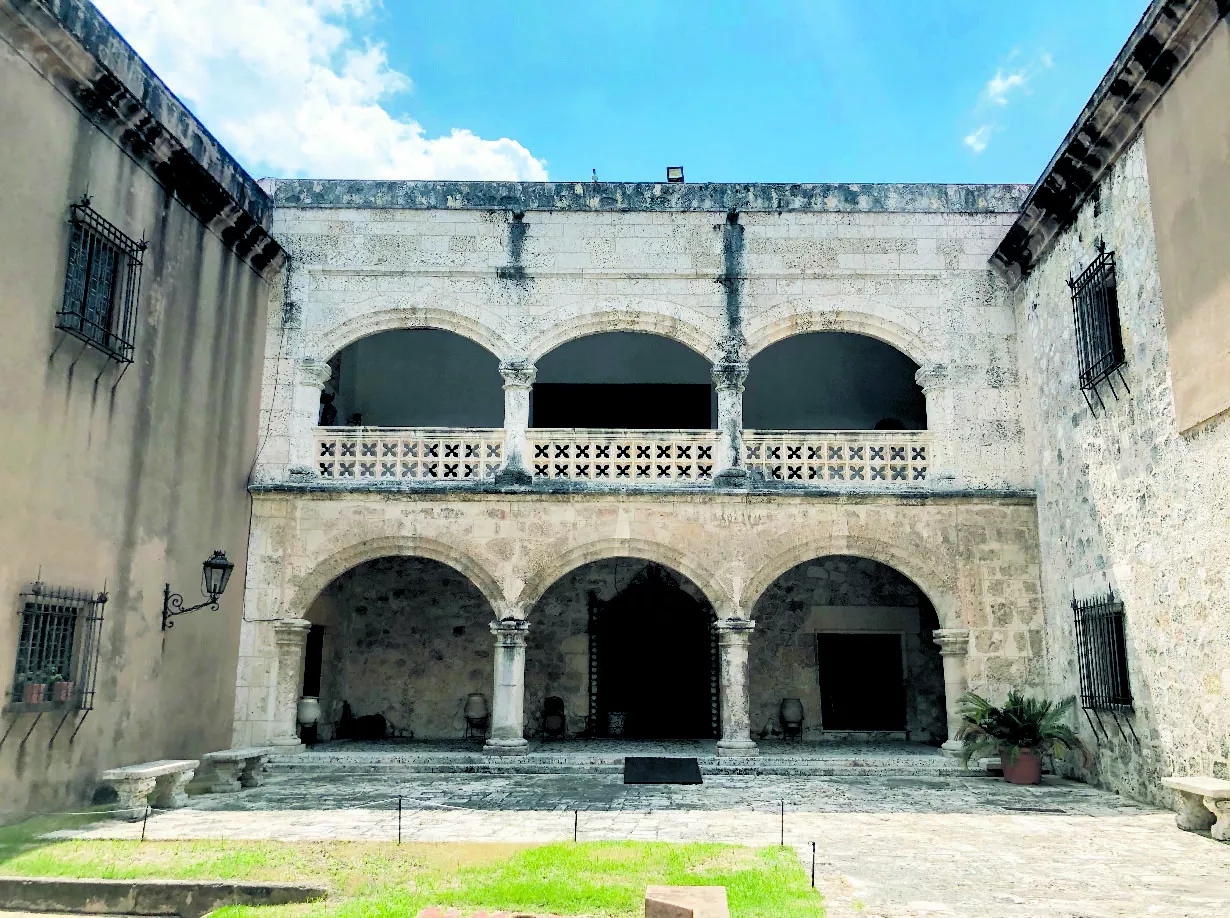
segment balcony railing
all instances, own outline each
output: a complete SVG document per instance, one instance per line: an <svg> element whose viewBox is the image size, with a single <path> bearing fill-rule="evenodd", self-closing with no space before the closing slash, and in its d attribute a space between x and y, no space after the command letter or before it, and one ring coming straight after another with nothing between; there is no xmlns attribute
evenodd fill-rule
<svg viewBox="0 0 1230 918"><path fill-rule="evenodd" d="M744 459L749 470L759 472L765 480L816 486L839 487L844 484L854 487L917 486L927 480L931 449L930 437L926 431L744 431Z"/></svg>
<svg viewBox="0 0 1230 918"><path fill-rule="evenodd" d="M747 468L767 481L804 487L893 489L924 486L929 479L931 436L927 431L749 431L744 432L744 457ZM316 472L324 480L478 481L493 478L503 461L503 430L497 429L433 428L359 428L329 427L315 429ZM627 431L534 428L528 431L529 468L534 480L562 480L642 484L656 482L705 483L713 480L718 442L717 431Z"/></svg>
<svg viewBox="0 0 1230 918"><path fill-rule="evenodd" d="M433 428L358 428L326 427L316 429L317 467L319 476L324 479L403 480L479 480L494 476L503 459L503 429Z"/></svg>
<svg viewBox="0 0 1230 918"><path fill-rule="evenodd" d="M706 430L684 431L625 431L534 428L529 431L531 470L534 479L633 482L644 483L658 481L703 482L711 481L714 473L714 457L717 444L717 432Z"/></svg>

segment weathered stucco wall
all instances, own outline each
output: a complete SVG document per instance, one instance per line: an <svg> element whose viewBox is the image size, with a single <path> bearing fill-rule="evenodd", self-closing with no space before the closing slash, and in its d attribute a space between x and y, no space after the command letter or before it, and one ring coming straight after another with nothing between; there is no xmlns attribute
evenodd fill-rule
<svg viewBox="0 0 1230 918"><path fill-rule="evenodd" d="M931 632L940 626L928 599L917 587L897 571L867 558L825 557L799 565L777 579L756 602L754 616L758 626L751 644L749 692L753 733L780 732L779 712L782 699L798 697L805 707L804 739L822 739L821 698L816 642L819 631L893 630L904 609L912 609L914 614L903 630L907 725L911 739L925 742L946 740L943 671L937 645L931 640Z"/></svg>
<svg viewBox="0 0 1230 918"><path fill-rule="evenodd" d="M95 708L70 744L78 716L71 716L48 747L63 714L44 714L23 744L35 715L0 712L0 732L13 727L0 752L0 817L27 809L71 808L90 798L100 769L156 759L193 756L228 745L248 527L247 476L256 450L260 368L270 286L85 115L10 43L8 3L0 16L0 122L7 126L0 147L0 288L3 292L4 333L0 338L0 426L6 439L0 470L0 685L6 700L13 680L19 624L19 594L36 581L107 593ZM147 239L133 363L127 370L54 328L63 293L69 235L69 206L89 190L95 209L134 239ZM179 618L172 632L159 630L163 583L183 592L187 603L198 602L203 560L223 548L237 567L220 609ZM52 54L39 65L58 66Z"/></svg>
<svg viewBox="0 0 1230 918"><path fill-rule="evenodd" d="M1043 679L1035 511L1030 498L844 498L799 495L663 494L630 495L355 493L298 490L257 493L238 676L235 743L260 742L275 731L272 618L300 618L333 579L366 560L393 555L421 556L444 562L469 577L499 616L529 617L531 647L536 647L534 606L559 579L585 564L609 558L631 558L657 562L691 580L721 617L751 615L759 598L779 577L811 559L832 555L862 556L892 566L918 585L934 606L941 626L971 629L970 679L975 688L1002 696L1009 687L1039 685ZM557 657L531 678L543 688L526 695L531 702L551 684L574 699L582 692L575 665ZM584 632L574 603L570 620L543 625L561 645Z"/></svg>
<svg viewBox="0 0 1230 918"><path fill-rule="evenodd" d="M1036 400L1039 466L1038 497L1050 692L1059 697L1078 693L1071 600L1111 587L1125 604L1129 672L1137 709L1132 719L1140 744L1124 740L1108 720L1109 738L1099 746L1092 776L1105 786L1168 805L1171 795L1159 787L1159 779L1168 774L1213 773L1225 777L1230 750L1230 599L1230 483L1219 472L1230 464L1230 429L1221 418L1181 436L1176 419L1144 146L1139 140L1119 161L1073 225L1017 291L1017 316L1022 335L1025 386ZM1104 408L1092 413L1077 386L1078 366L1068 279L1090 262L1098 237L1115 253L1120 317L1127 360L1116 400L1103 385ZM1080 734L1093 746L1095 737L1081 717Z"/></svg>

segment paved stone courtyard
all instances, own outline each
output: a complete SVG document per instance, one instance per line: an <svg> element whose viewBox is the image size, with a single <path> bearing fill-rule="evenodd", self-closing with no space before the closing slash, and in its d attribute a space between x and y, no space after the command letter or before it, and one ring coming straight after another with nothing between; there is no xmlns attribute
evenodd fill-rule
<svg viewBox="0 0 1230 918"><path fill-rule="evenodd" d="M545 842L572 839L575 824L580 840L618 839L776 844L782 839L781 801L785 801L785 839L810 867L811 842L816 842L817 884L827 899L829 918L941 918L1108 918L1112 916L1198 918L1230 915L1230 846L1177 830L1173 815L1081 784L1047 776L1041 787L1017 788L997 779L970 777L719 775L698 786L624 786L619 774L509 775L422 774L350 776L275 775L266 786L237 794L198 796L187 809L154 814L145 829L149 839L200 838L307 840L397 840L399 795L402 803L401 833L405 841ZM114 821L75 834L88 837L139 838L142 825Z"/></svg>

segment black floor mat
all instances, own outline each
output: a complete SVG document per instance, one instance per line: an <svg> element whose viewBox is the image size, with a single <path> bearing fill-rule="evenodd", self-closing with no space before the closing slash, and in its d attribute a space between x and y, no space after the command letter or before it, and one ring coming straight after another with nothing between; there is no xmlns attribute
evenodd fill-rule
<svg viewBox="0 0 1230 918"><path fill-rule="evenodd" d="M624 784L703 784L701 773L697 758L662 757L625 757Z"/></svg>

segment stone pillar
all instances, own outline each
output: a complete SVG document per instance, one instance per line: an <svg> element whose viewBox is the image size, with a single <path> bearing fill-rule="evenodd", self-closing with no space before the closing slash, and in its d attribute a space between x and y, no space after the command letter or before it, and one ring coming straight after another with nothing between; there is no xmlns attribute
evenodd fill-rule
<svg viewBox="0 0 1230 918"><path fill-rule="evenodd" d="M957 468L957 457L953 455L954 435L962 423L957 417L958 401L967 389L970 372L969 367L931 363L923 366L915 372L915 381L922 390L925 398L927 415L927 429L931 432L928 462L928 484L939 487L957 487L961 483Z"/></svg>
<svg viewBox="0 0 1230 918"><path fill-rule="evenodd" d="M942 657L945 689L945 703L947 715L948 738L941 748L945 755L959 756L964 744L956 737L963 721L959 712L959 702L962 695L968 690L967 659L969 649L970 633L968 629L939 629L932 632L933 641L939 646Z"/></svg>
<svg viewBox="0 0 1230 918"><path fill-rule="evenodd" d="M290 754L303 751L303 745L298 737L296 709L302 686L307 636L311 626L310 622L304 619L284 619L273 622L276 650L276 663L273 735L268 744L277 748L279 754Z"/></svg>
<svg viewBox="0 0 1230 918"><path fill-rule="evenodd" d="M720 695L721 737L717 744L717 754L721 756L753 756L758 754L758 748L750 736L750 710L748 688L749 637L755 626L754 621L738 618L719 619L713 626L718 635L720 663Z"/></svg>
<svg viewBox="0 0 1230 918"><path fill-rule="evenodd" d="M532 482L531 465L527 433L529 421L530 395L536 372L535 366L524 361L509 361L501 364L500 371L504 381L505 407L504 418L503 463L495 478L498 484L528 485Z"/></svg>
<svg viewBox="0 0 1230 918"><path fill-rule="evenodd" d="M487 755L525 755L529 746L524 736L524 678L526 645L529 623L523 619L507 618L490 624L496 643L494 671L494 697L492 705L491 728L483 750Z"/></svg>
<svg viewBox="0 0 1230 918"><path fill-rule="evenodd" d="M298 361L291 405L288 434L290 438L289 468L292 476L305 476L315 477L318 454L313 434L319 419L321 391L333 372L326 361L313 358L304 358Z"/></svg>
<svg viewBox="0 0 1230 918"><path fill-rule="evenodd" d="M717 417L718 441L715 455L714 478L715 484L730 485L747 484L748 474L744 462L742 401L748 370L746 361L724 361L714 364L712 372L717 398Z"/></svg>

